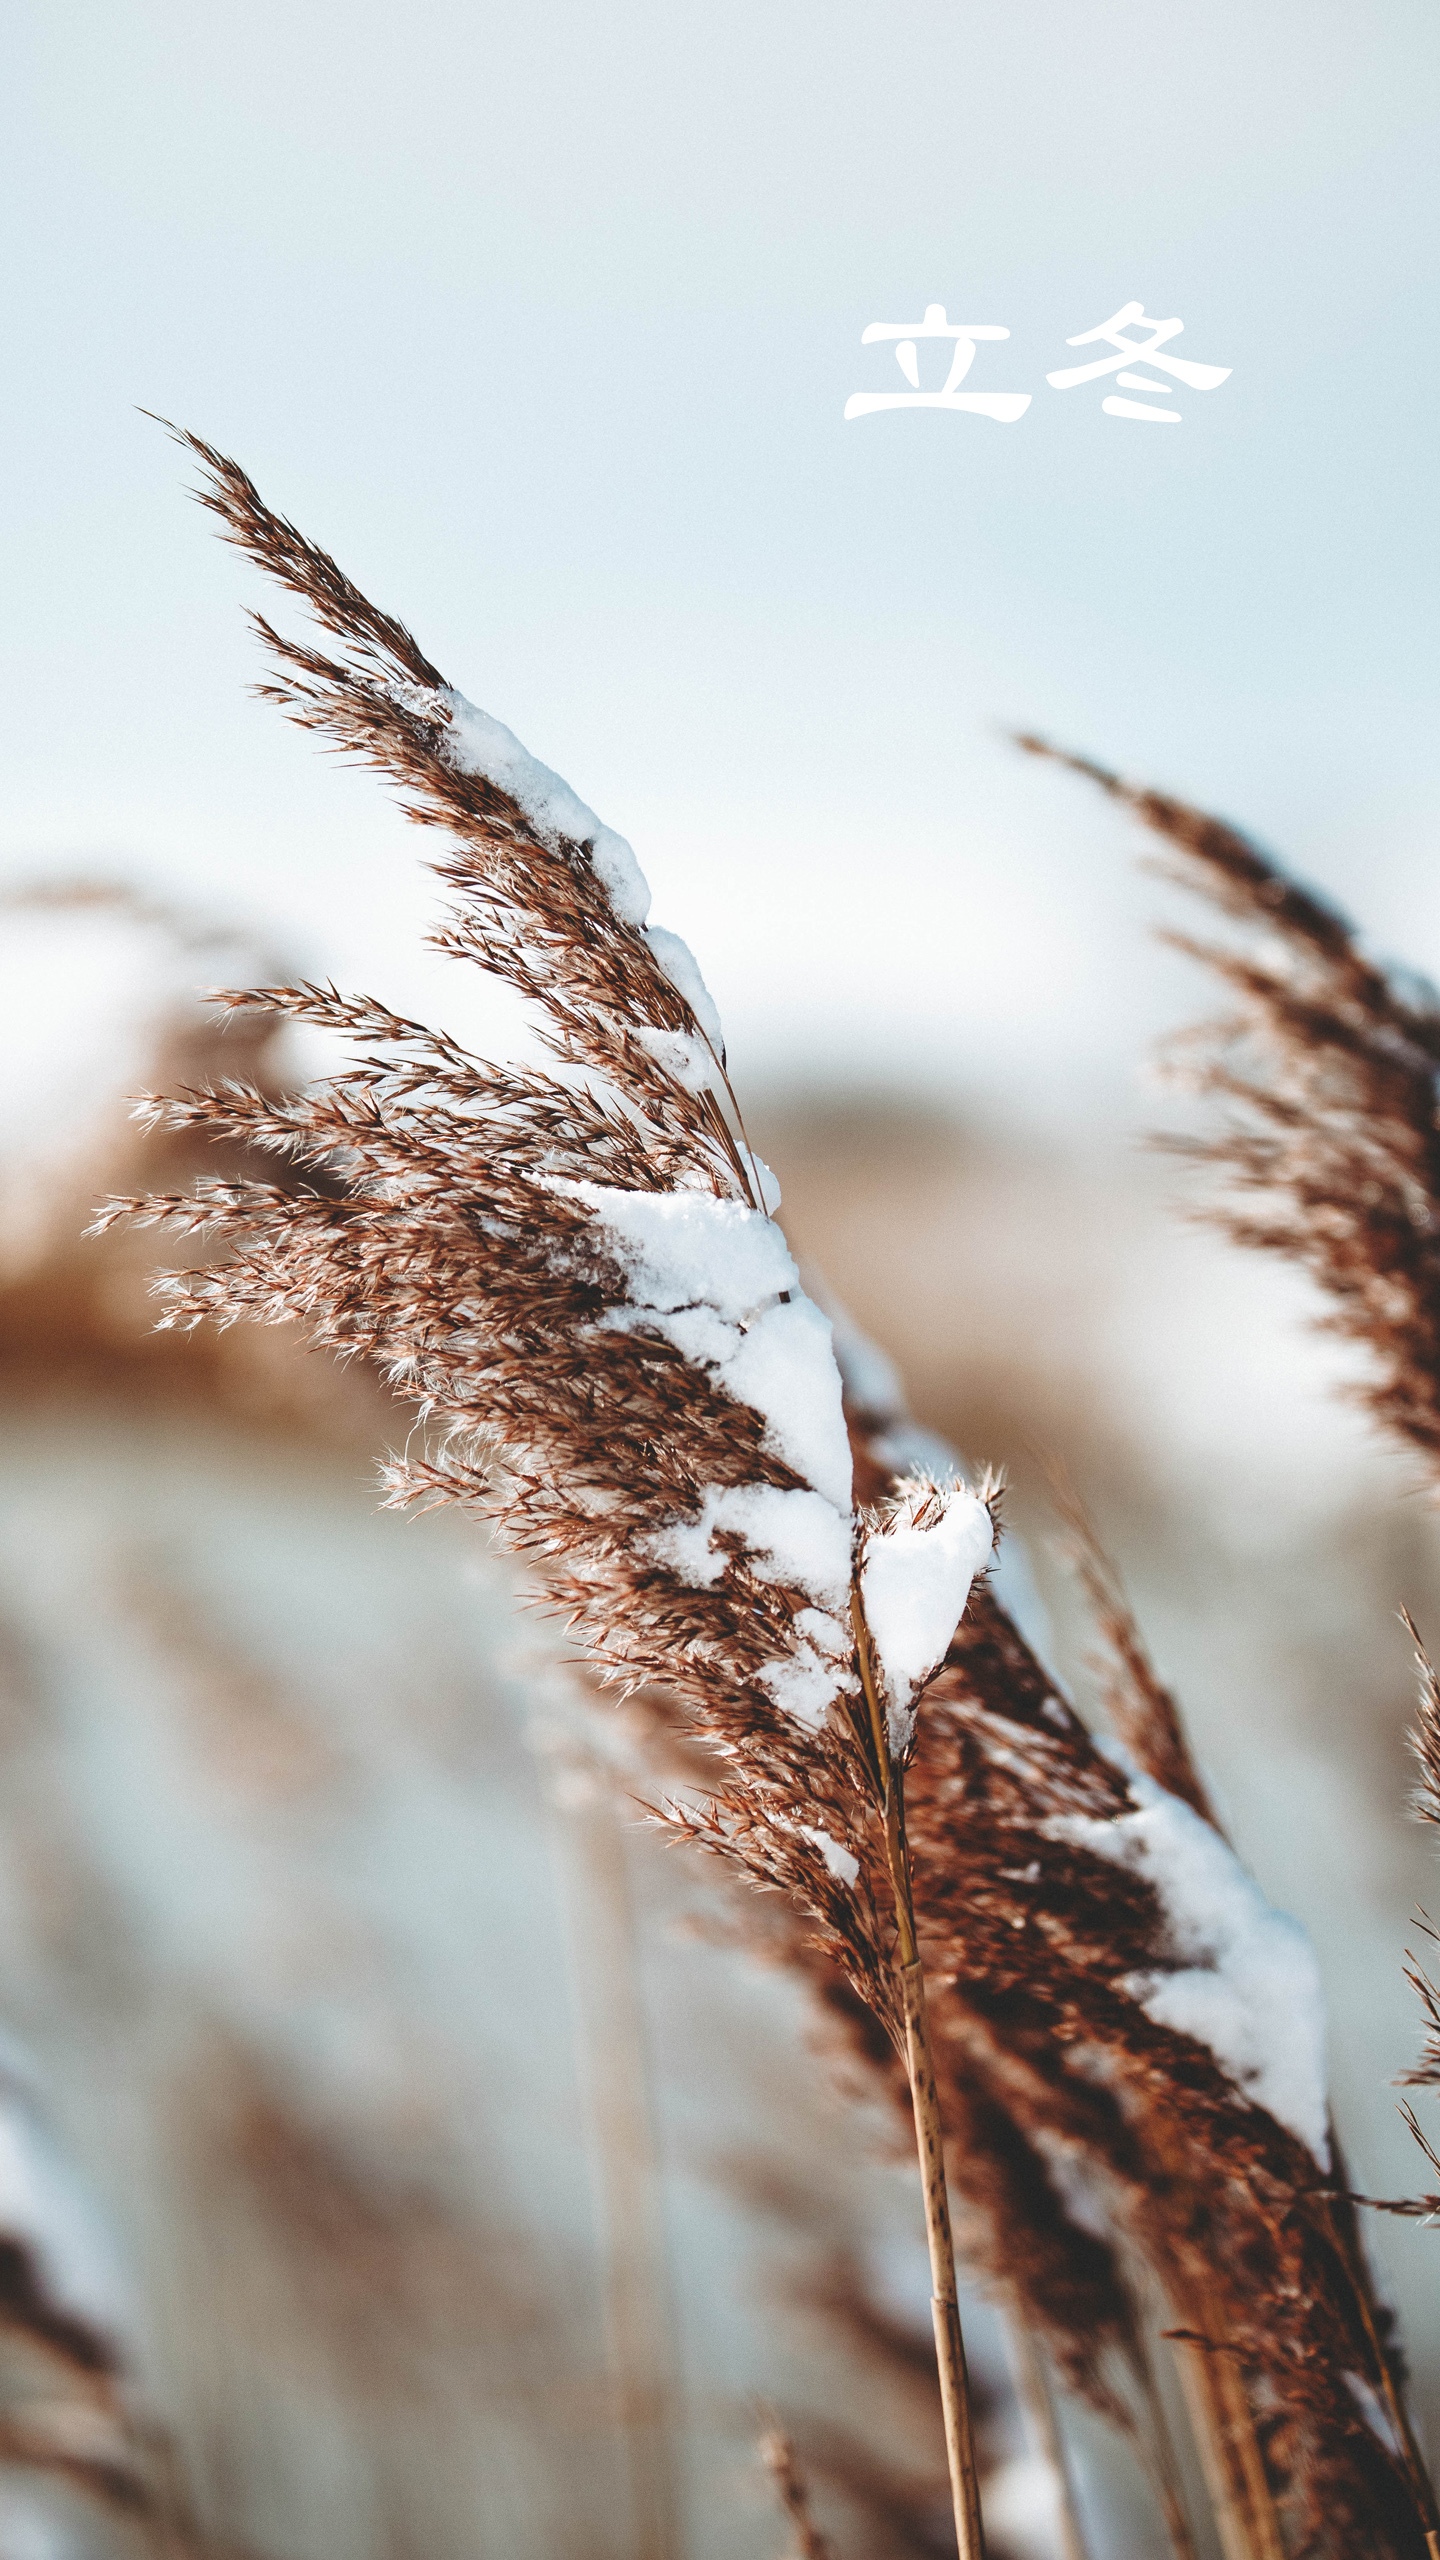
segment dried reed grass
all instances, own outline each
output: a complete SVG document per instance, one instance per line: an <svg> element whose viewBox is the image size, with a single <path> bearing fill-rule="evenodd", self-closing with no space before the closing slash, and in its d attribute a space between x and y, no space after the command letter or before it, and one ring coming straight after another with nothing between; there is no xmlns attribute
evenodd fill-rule
<svg viewBox="0 0 1440 2560"><path fill-rule="evenodd" d="M1120 1846L1144 1801L1088 1732L991 1594L978 1587L909 1725L866 1610L867 1565L884 1540L930 1533L956 1496L906 1478L885 1446L860 1434L859 1527L847 1630L804 1574L756 1536L750 1497L809 1497L816 1486L715 1358L637 1297L614 1202L676 1197L762 1217L768 1199L698 987L618 905L597 838L550 826L462 748L466 709L405 631L261 500L239 467L188 437L227 535L305 604L340 646L334 658L257 626L280 671L271 698L400 783L408 815L451 836L438 868L457 900L438 947L498 973L534 1004L560 1071L498 1070L380 1004L312 986L244 991L230 1005L318 1023L361 1050L360 1062L300 1100L229 1082L151 1106L157 1125L274 1156L289 1180L207 1179L194 1192L116 1203L108 1216L219 1236L225 1256L171 1277L169 1322L299 1319L317 1347L374 1361L443 1435L391 1474L394 1500L461 1499L487 1511L568 1611L595 1667L625 1684L663 1686L699 1739L707 1787L671 1807L672 1826L781 1898L782 1930L871 2065L908 2090L920 2147L934 2277L936 2341L962 2555L982 2540L948 2232L943 2125L948 2124L976 2252L1036 2324L1063 2375L1124 2424L1158 2408L1135 2285L1157 2285L1193 2370L1222 2532L1234 2560L1357 2551L1414 2560L1434 2523L1433 2499L1409 2445L1372 2423L1365 2399L1395 2407L1399 2385L1337 2187L1300 2136L1253 2099L1202 2040L1156 2017L1140 1991L1185 1969L1186 1953L1157 1885ZM1392 1295L1385 1409L1424 1439L1422 1257L1415 1246L1410 1297ZM1101 1613L1158 1772L1184 1779L1183 1740L1108 1594ZM1363 1105L1403 1119L1410 1063L1385 1087L1373 987L1351 968L1332 1046L1365 1051ZM1271 919L1319 966L1346 961L1323 912L1293 894L1274 898ZM1335 1286L1379 1321L1356 1243L1321 1220ZM1249 898L1257 860L1228 836L1196 857ZM1268 1112L1269 1148L1242 1160L1273 1183L1283 1113ZM704 1570L687 1569L677 1535L705 1544Z"/></svg>
<svg viewBox="0 0 1440 2560"><path fill-rule="evenodd" d="M511 1545L538 1565L598 1664L622 1683L664 1678L714 1745L726 1773L707 1804L677 1813L677 1829L799 1902L907 2054L934 2272L936 2335L962 2555L983 2550L936 2101L904 1825L902 1727L865 1622L868 1550L939 1526L957 1499L936 1489L862 1521L845 1565L854 1644L832 1597L833 1567L806 1571L823 1494L757 1405L725 1390L719 1364L632 1298L634 1203L663 1196L692 1220L706 1202L763 1218L766 1193L688 957L645 936L591 837L556 832L455 747L465 709L400 624L370 606L331 561L265 507L239 467L187 437L207 471L204 495L231 539L305 603L344 652L334 660L257 625L284 678L264 689L298 720L377 763L403 786L409 816L450 829L451 849L436 867L459 895L437 946L495 971L533 1002L567 1081L538 1070L498 1072L382 1006L310 986L239 994L233 1006L315 1022L366 1048L363 1062L298 1102L232 1082L153 1106L155 1124L267 1150L305 1173L303 1187L206 1180L193 1196L119 1202L106 1218L225 1234L229 1257L171 1276L172 1323L299 1315L316 1345L372 1359L445 1428L443 1444L391 1471L393 1500L462 1499L489 1512ZM769 1247L763 1294L777 1292L789 1358L805 1360L804 1307ZM773 1533L778 1497L801 1497L794 1529ZM699 1569L678 1551L699 1538L708 1555Z"/></svg>
<svg viewBox="0 0 1440 2560"><path fill-rule="evenodd" d="M1087 777L1139 819L1165 846L1153 865L1163 877L1201 896L1243 931L1238 946L1167 932L1162 938L1204 965L1223 985L1234 1009L1174 1042L1169 1059L1176 1077L1224 1108L1214 1135L1166 1139L1171 1150L1216 1170L1221 1183L1202 1213L1237 1243L1283 1256L1311 1273L1329 1300L1327 1327L1368 1351L1372 1375L1360 1393L1378 1422L1421 1457L1431 1482L1440 1481L1440 1133L1434 1100L1440 1057L1440 1001L1422 980L1367 959L1349 921L1238 830L1186 803L1131 783L1093 761L1027 736L1019 745Z"/></svg>

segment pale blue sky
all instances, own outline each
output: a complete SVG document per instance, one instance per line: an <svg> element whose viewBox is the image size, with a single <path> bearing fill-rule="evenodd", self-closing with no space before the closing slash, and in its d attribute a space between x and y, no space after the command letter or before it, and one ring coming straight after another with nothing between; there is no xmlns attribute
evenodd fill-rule
<svg viewBox="0 0 1440 2560"><path fill-rule="evenodd" d="M1000 744L1000 724L1031 723L1239 815L1365 913L1381 943L1440 970L1436 665L1440 25L1429 2L1141 5L669 6L252 5L241 11L48 3L11 12L4 154L4 870L110 868L288 927L300 963L416 999L414 847L371 779L338 770L243 692L256 667L236 608L253 585L183 498L184 464L136 405L167 411L225 447L482 701L637 845L662 919L690 937L723 1004L742 1081L785 1070L927 1078L1060 1115L1103 1095L1124 1110L1147 1029L1194 1006L1197 990L1143 938L1158 892L1136 881L1115 818ZM934 413L841 423L845 396L894 368L859 332L932 302L1013 330L973 379L1038 395L1018 426ZM1105 419L1098 392L1046 390L1066 340L1132 297L1187 324L1177 351L1235 368L1171 430Z"/></svg>

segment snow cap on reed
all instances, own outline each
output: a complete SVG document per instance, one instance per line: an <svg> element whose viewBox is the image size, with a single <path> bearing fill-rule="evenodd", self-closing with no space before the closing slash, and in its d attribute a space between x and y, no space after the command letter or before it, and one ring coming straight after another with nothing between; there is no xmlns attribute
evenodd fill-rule
<svg viewBox="0 0 1440 2560"><path fill-rule="evenodd" d="M852 1543L851 1456L828 1320L800 1289L798 1272L780 1229L758 1211L704 1191L642 1192L567 1181L557 1186L591 1212L592 1229L624 1277L625 1297L598 1316L597 1330L657 1337L673 1344L687 1364L761 1419L764 1449L800 1481L703 1485L697 1502L648 1532L644 1550L694 1592L712 1590L736 1556L764 1582L783 1584L810 1601L793 1619L793 1645L756 1673L767 1694L805 1726L816 1727L851 1674L847 1602Z"/></svg>
<svg viewBox="0 0 1440 2560"><path fill-rule="evenodd" d="M1127 1975L1119 1985L1157 2023L1193 2037L1210 2050L1231 2083L1307 2145L1323 2169L1329 2167L1324 2010L1317 1960L1302 1924L1272 1907L1219 1833L1189 1806L1137 1772L1128 1783L1138 1809L1107 1820L1062 1816L1046 1826L1051 1835L1084 1847L1145 1878L1157 1891L1177 1961Z"/></svg>
<svg viewBox="0 0 1440 2560"><path fill-rule="evenodd" d="M485 776L513 800L529 820L539 840L553 850L566 841L587 846L593 867L621 921L643 928L650 909L650 889L629 842L604 825L564 779L533 756L506 725L473 704L453 688L444 687L437 698L446 719L445 754L460 772Z"/></svg>
<svg viewBox="0 0 1440 2560"><path fill-rule="evenodd" d="M444 753L461 772L482 775L506 793L522 810L540 841L554 850L566 841L584 846L617 918L642 930L657 963L687 1003L716 1059L724 1060L720 1015L689 945L670 929L648 923L652 892L628 841L603 823L563 778L532 755L509 727L469 701L453 687L443 687L434 696L434 705L446 721ZM402 686L412 709L424 689Z"/></svg>
<svg viewBox="0 0 1440 2560"><path fill-rule="evenodd" d="M943 1659L962 1616L975 1575L984 1569L994 1551L994 1522L988 1505L963 1482L939 1483L918 1477L901 1482L892 1501L868 1517L861 1553L859 1580L874 1662L886 1710L892 1750L903 1758L913 1740L916 1700Z"/></svg>
<svg viewBox="0 0 1440 2560"><path fill-rule="evenodd" d="M608 1329L659 1332L735 1397L764 1416L767 1446L813 1486L848 1530L852 1463L828 1319L800 1290L798 1272L782 1232L770 1219L738 1202L696 1190L667 1193L622 1191L584 1183L564 1186L589 1207L627 1273L627 1300L603 1318ZM826 1596L841 1597L847 1576L842 1564L838 1591L828 1585Z"/></svg>

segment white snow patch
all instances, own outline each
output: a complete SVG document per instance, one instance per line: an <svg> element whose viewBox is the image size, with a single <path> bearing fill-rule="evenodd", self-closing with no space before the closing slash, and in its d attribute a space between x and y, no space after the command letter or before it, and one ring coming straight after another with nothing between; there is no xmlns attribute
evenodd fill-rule
<svg viewBox="0 0 1440 2560"><path fill-rule="evenodd" d="M644 1550L673 1571L689 1588L708 1589L718 1583L729 1561L729 1551L715 1542L722 1532L740 1540L751 1568L763 1579L796 1585L810 1596L828 1625L840 1626L848 1587L850 1556L849 1525L821 1495L810 1488L782 1489L761 1483L738 1487L706 1489L699 1518L689 1521L679 1520L646 1538Z"/></svg>
<svg viewBox="0 0 1440 2560"><path fill-rule="evenodd" d="M964 1484L937 1485L917 1478L899 1489L895 1505L867 1534L860 1569L861 1591L876 1664L884 1691L892 1748L903 1755L913 1735L915 1698L944 1656L963 1613L973 1579L992 1556L994 1542L993 1522L985 1504Z"/></svg>
<svg viewBox="0 0 1440 2560"><path fill-rule="evenodd" d="M1204 2043L1241 2093L1304 2142L1324 2170L1330 2162L1326 2099L1325 2020L1318 1966L1306 1932L1297 1920L1272 1908L1220 1835L1185 1803L1138 1775L1130 1781L1139 1809L1110 1821L1077 1816L1056 1818L1046 1829L1141 1875L1155 1886L1179 1955L1189 1960L1176 1970L1136 1972L1119 1985L1152 2019Z"/></svg>
<svg viewBox="0 0 1440 2560"><path fill-rule="evenodd" d="M789 1656L776 1657L759 1667L755 1677L779 1708L808 1731L819 1731L842 1685L832 1666L809 1646L801 1643Z"/></svg>
<svg viewBox="0 0 1440 2560"><path fill-rule="evenodd" d="M625 922L643 927L650 908L650 890L629 843L604 825L563 778L534 758L510 729L448 687L441 697L449 716L444 744L452 762L462 771L484 775L517 802L543 842L555 849L562 838L589 847L592 863L617 915Z"/></svg>
<svg viewBox="0 0 1440 2560"><path fill-rule="evenodd" d="M800 1825L799 1829L802 1836L818 1849L830 1874L852 1889L859 1877L859 1863L855 1855L822 1828Z"/></svg>
<svg viewBox="0 0 1440 2560"><path fill-rule="evenodd" d="M902 1379L894 1362L857 1324L847 1309L813 1281L814 1293L831 1319L847 1408L866 1427L873 1458L895 1478L922 1476L940 1484L965 1482L965 1463L939 1434L914 1420L908 1411ZM1053 1632L1021 1542L1012 1534L998 1548L990 1587L1043 1664L1053 1649Z"/></svg>
<svg viewBox="0 0 1440 2560"><path fill-rule="evenodd" d="M792 1653L762 1666L756 1676L775 1702L809 1729L818 1729L838 1695L857 1686L851 1662L852 1636L847 1613L843 1618L816 1607L799 1611L794 1619L795 1643Z"/></svg>
<svg viewBox="0 0 1440 2560"><path fill-rule="evenodd" d="M628 1298L604 1320L616 1330L642 1326L670 1338L694 1364L710 1369L726 1391L764 1416L767 1445L798 1471L830 1507L848 1553L852 1464L828 1319L799 1289L797 1270L780 1229L754 1209L698 1192L649 1194L569 1182L562 1187L591 1206L627 1274Z"/></svg>
<svg viewBox="0 0 1440 2560"><path fill-rule="evenodd" d="M655 1026L631 1025L632 1035L650 1054L670 1077L686 1091L699 1094L711 1086L719 1072L716 1061L705 1041L698 1034Z"/></svg>
<svg viewBox="0 0 1440 2560"><path fill-rule="evenodd" d="M738 1323L768 1300L799 1289L799 1274L783 1234L773 1223L742 1203L699 1192L641 1193L583 1182L562 1186L586 1202L609 1232L627 1269L632 1304L673 1309L703 1301Z"/></svg>
<svg viewBox="0 0 1440 2560"><path fill-rule="evenodd" d="M685 1000L718 1059L724 1061L724 1044L720 1015L690 948L681 937L661 926L646 925L645 937L661 969Z"/></svg>
<svg viewBox="0 0 1440 2560"><path fill-rule="evenodd" d="M852 1532L852 1463L828 1318L800 1290L797 1269L780 1229L754 1208L699 1192L641 1193L564 1180L555 1187L587 1204L625 1276L626 1296L600 1319L607 1330L643 1330L670 1341L727 1394L762 1417L766 1446L806 1480L792 1489L759 1484L705 1487L697 1514L648 1533L643 1550L695 1590L715 1587L737 1549L753 1573L802 1591L815 1606L799 1614L792 1651L764 1665L757 1676L777 1704L807 1727L818 1727L850 1674L848 1609Z"/></svg>
<svg viewBox="0 0 1440 2560"><path fill-rule="evenodd" d="M719 1376L730 1393L766 1416L768 1442L820 1492L844 1523L848 1551L852 1458L844 1427L838 1378L830 1351L828 1322L810 1300L798 1297L764 1311L740 1337L733 1353L719 1365Z"/></svg>
<svg viewBox="0 0 1440 2560"><path fill-rule="evenodd" d="M510 728L450 688L438 697L446 713L445 752L460 770L484 775L516 801L542 841L554 849L562 839L588 846L593 866L619 919L640 928L661 970L690 1007L701 1036L642 1027L637 1036L688 1091L703 1091L723 1065L725 1053L720 1014L693 954L684 939L666 927L647 923L652 895L629 841L607 827L560 775L533 756Z"/></svg>

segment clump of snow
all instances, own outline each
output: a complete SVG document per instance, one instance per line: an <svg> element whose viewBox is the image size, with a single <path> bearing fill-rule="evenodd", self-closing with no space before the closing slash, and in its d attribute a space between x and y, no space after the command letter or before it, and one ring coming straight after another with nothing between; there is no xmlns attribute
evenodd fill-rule
<svg viewBox="0 0 1440 2560"><path fill-rule="evenodd" d="M808 1729L818 1730L839 1692L855 1688L855 1676L850 1661L852 1639L849 1618L817 1607L799 1611L794 1619L795 1642L790 1653L761 1666L756 1677L777 1705Z"/></svg>
<svg viewBox="0 0 1440 2560"><path fill-rule="evenodd" d="M808 1731L820 1731L842 1685L828 1659L809 1645L801 1643L789 1655L776 1657L758 1667L756 1675L759 1684L781 1710Z"/></svg>
<svg viewBox="0 0 1440 2560"><path fill-rule="evenodd" d="M752 1569L763 1579L795 1584L812 1596L820 1613L844 1609L850 1562L850 1526L819 1493L809 1488L783 1489L758 1483L735 1487L706 1489L699 1518L678 1521L648 1537L646 1551L670 1567L689 1588L711 1588L721 1577L729 1560L726 1548L715 1541L726 1533L741 1541Z"/></svg>
<svg viewBox="0 0 1440 2560"><path fill-rule="evenodd" d="M884 1696L892 1750L903 1757L913 1736L915 1700L945 1655L963 1612L972 1582L994 1551L994 1525L986 1505L966 1485L915 1479L899 1488L894 1505L869 1527L861 1558L860 1584L873 1655Z"/></svg>
<svg viewBox="0 0 1440 2560"><path fill-rule="evenodd" d="M692 1362L711 1370L726 1391L764 1415L768 1446L807 1479L843 1524L848 1549L852 1462L828 1320L799 1289L799 1274L782 1233L768 1218L741 1203L698 1192L642 1193L579 1182L563 1186L589 1205L627 1275L627 1297L606 1319L616 1329L640 1327L666 1335Z"/></svg>
<svg viewBox="0 0 1440 2560"><path fill-rule="evenodd" d="M1323 2168L1329 2168L1324 2013L1318 1965L1302 1924L1271 1907L1221 1836L1186 1804L1138 1775L1130 1781L1139 1809L1109 1821L1076 1816L1056 1818L1048 1830L1145 1877L1157 1891L1181 1965L1126 1976L1119 1985L1156 2022L1190 2035L1207 2046L1237 2089L1305 2143Z"/></svg>
<svg viewBox="0 0 1440 2560"><path fill-rule="evenodd" d="M725 1056L721 1017L689 945L671 929L647 923L651 900L649 887L628 841L607 827L561 776L535 758L508 727L450 688L439 696L446 717L445 751L459 770L482 774L516 801L543 842L555 849L562 839L587 846L596 873L619 919L642 929L655 960L691 1009L702 1037L698 1043L681 1034L640 1032L662 1062L689 1090L702 1090Z"/></svg>
<svg viewBox="0 0 1440 2560"><path fill-rule="evenodd" d="M517 802L543 842L555 848L562 839L588 846L593 866L621 921L643 927L650 908L650 890L628 841L606 827L560 776L533 757L508 727L448 688L442 697L449 716L445 749L459 770L484 775Z"/></svg>
<svg viewBox="0 0 1440 2560"><path fill-rule="evenodd" d="M719 1013L689 946L677 935L662 926L646 925L645 937L662 970L685 1000L719 1061L724 1061L724 1044Z"/></svg>
<svg viewBox="0 0 1440 2560"><path fill-rule="evenodd" d="M890 1357L859 1327L844 1306L819 1287L815 1291L830 1318L847 1408L865 1429L874 1459L895 1478L923 1477L940 1484L965 1482L965 1463L941 1436L913 1419L908 1410L901 1375ZM997 1549L989 1587L1040 1661L1046 1665L1053 1650L1053 1630L1021 1540L1009 1534Z"/></svg>
<svg viewBox="0 0 1440 2560"><path fill-rule="evenodd" d="M859 1863L855 1855L822 1828L801 1825L800 1834L818 1849L829 1872L839 1881L852 1888L859 1879Z"/></svg>
<svg viewBox="0 0 1440 2560"><path fill-rule="evenodd" d="M805 1480L789 1489L758 1483L704 1488L697 1512L649 1533L644 1550L695 1590L715 1587L737 1549L758 1576L796 1588L813 1604L797 1617L794 1646L757 1675L776 1703L806 1726L817 1727L850 1675L848 1608L852 1534L852 1462L828 1320L800 1289L798 1272L783 1235L769 1218L739 1202L693 1191L643 1193L568 1181L556 1186L584 1202L625 1277L625 1297L600 1319L606 1329L652 1333L670 1341L727 1394L763 1418L765 1446Z"/></svg>
<svg viewBox="0 0 1440 2560"><path fill-rule="evenodd" d="M697 1094L710 1087L719 1073L717 1062L709 1046L699 1034L653 1026L632 1025L632 1035L651 1055L668 1075L685 1090Z"/></svg>
<svg viewBox="0 0 1440 2560"><path fill-rule="evenodd" d="M589 1205L615 1244L626 1269L634 1303L668 1310L704 1302L733 1320L740 1320L762 1303L799 1288L799 1274L782 1231L742 1203L699 1192L639 1192L582 1182L563 1186Z"/></svg>

